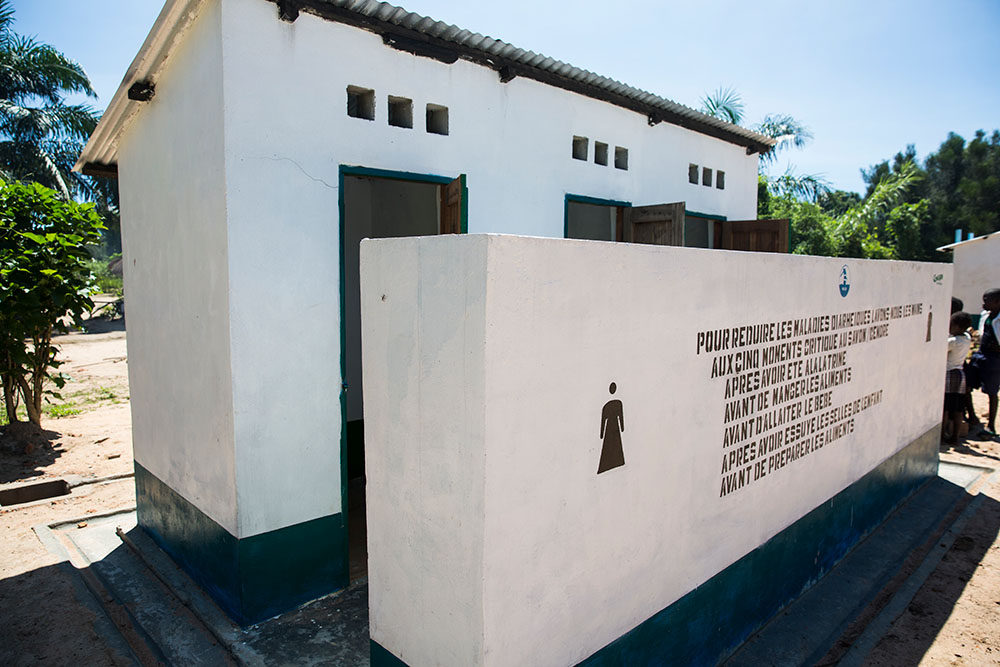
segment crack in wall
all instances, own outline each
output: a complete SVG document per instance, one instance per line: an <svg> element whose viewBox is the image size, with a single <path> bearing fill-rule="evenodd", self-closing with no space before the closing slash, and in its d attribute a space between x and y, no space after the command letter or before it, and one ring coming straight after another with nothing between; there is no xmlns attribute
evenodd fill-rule
<svg viewBox="0 0 1000 667"><path fill-rule="evenodd" d="M304 175L311 180L321 184L328 188L335 190L339 190L337 185L333 185L322 179L314 176L307 172L299 163L292 159L287 157L261 157L257 159L267 160L277 162L286 161L292 164Z"/></svg>

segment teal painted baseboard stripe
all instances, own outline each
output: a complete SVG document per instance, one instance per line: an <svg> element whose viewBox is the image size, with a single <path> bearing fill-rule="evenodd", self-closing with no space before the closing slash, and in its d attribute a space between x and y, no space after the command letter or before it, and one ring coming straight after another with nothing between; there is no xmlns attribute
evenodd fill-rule
<svg viewBox="0 0 1000 667"><path fill-rule="evenodd" d="M881 523L896 506L937 473L940 428L935 427L833 498L820 506L770 540L657 614L580 663L587 667L659 665L714 665L729 655L769 619L827 572L862 538Z"/></svg>
<svg viewBox="0 0 1000 667"><path fill-rule="evenodd" d="M239 540L136 461L135 472L138 523L198 584L202 586L229 616L242 625L249 625L294 608L317 597L346 587L348 580L348 556L343 514L334 514Z"/></svg>
<svg viewBox="0 0 1000 667"><path fill-rule="evenodd" d="M371 667L409 667L403 661L383 647L375 641L371 639L370 644L370 663Z"/></svg>

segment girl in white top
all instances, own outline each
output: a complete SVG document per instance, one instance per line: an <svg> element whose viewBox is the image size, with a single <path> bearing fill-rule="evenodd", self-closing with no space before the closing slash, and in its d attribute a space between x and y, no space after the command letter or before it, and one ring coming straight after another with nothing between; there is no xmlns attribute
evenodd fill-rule
<svg viewBox="0 0 1000 667"><path fill-rule="evenodd" d="M971 339L966 331L971 325L971 318L967 313L957 312L952 315L950 322L950 336L948 340L944 410L946 441L950 443L956 443L958 439L959 427L964 413L966 386L963 366L971 347ZM949 422L951 429L947 429Z"/></svg>

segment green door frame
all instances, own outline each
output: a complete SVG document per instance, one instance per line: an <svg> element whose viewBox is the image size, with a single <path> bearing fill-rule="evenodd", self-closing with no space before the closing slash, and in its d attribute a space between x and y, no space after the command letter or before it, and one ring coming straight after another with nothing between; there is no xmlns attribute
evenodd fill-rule
<svg viewBox="0 0 1000 667"><path fill-rule="evenodd" d="M632 203L625 201L605 199L567 193L564 199L564 223L563 238L568 238L568 216L569 206L570 202L603 206L608 206L630 208Z"/></svg>
<svg viewBox="0 0 1000 667"><path fill-rule="evenodd" d="M346 332L345 249L344 245L345 233L345 215L344 184L346 176L359 176L442 185L450 184L456 178L437 175L380 169L340 164L339 169L338 185L339 269L340 360L341 374L340 409L341 420L340 451L341 496L343 524L341 528L343 537L343 544L348 548L348 556L345 560L345 588L349 583L349 539L348 530L349 522L347 493L348 487L346 397L345 385L346 381ZM465 174L461 174L462 197L461 214L461 233L468 233L468 192Z"/></svg>

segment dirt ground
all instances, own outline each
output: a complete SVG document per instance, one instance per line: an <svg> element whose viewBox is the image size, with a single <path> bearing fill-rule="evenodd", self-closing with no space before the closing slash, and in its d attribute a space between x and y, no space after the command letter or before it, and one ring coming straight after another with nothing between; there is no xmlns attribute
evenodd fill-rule
<svg viewBox="0 0 1000 667"><path fill-rule="evenodd" d="M87 515L135 506L133 479L127 479L75 487L69 496L0 508L0 665L115 665L127 663L101 640L94 627L95 615L79 601L86 593L70 570L44 548L31 527L65 520L86 520ZM1000 481L995 479L980 490L985 497L940 564L870 656L867 664L875 666L920 665L1000 665ZM113 322L95 328L95 333L78 333L60 337L58 343L66 363L62 370L72 377L63 392L65 404L44 422L49 443L26 454L0 450L0 491L22 483L52 479L97 479L133 472L124 326ZM969 438L952 447L942 446L941 459L1000 469L1000 442ZM977 411L985 417L986 401L977 393Z"/></svg>

